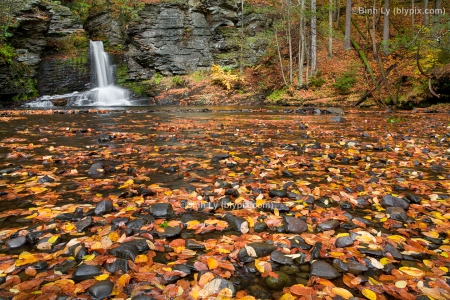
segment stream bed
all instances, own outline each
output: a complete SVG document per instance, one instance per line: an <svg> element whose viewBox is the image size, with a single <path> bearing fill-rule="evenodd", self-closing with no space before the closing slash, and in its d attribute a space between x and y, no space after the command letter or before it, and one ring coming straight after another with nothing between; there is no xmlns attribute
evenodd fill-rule
<svg viewBox="0 0 450 300"><path fill-rule="evenodd" d="M450 299L450 210L450 119L448 114L411 114L407 112L353 111L344 115L332 115L318 109L217 107L192 108L168 107L126 107L117 109L18 110L0 113L0 299L213 299L354 299Z"/></svg>

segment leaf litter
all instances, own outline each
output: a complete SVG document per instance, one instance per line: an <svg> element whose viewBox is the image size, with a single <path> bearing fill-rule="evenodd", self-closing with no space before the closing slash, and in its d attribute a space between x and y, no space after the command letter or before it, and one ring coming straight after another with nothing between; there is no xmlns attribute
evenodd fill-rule
<svg viewBox="0 0 450 300"><path fill-rule="evenodd" d="M0 154L4 159L0 168L0 296L9 299L54 299L64 296L80 299L101 298L126 299L145 295L150 299L272 299L349 299L353 297L364 299L450 299L449 185L450 129L447 115L403 115L398 123L391 123L386 114L374 112L347 114L344 122L334 122L329 115L309 116L302 110L267 110L245 110L213 112L208 110L149 112L68 111L63 115L49 111L11 112L1 120L3 129L0 138Z"/></svg>

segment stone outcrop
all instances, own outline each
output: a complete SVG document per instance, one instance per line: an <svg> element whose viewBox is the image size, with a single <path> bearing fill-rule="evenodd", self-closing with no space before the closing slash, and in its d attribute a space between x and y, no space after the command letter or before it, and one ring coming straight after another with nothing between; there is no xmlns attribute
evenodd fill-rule
<svg viewBox="0 0 450 300"><path fill-rule="evenodd" d="M15 20L19 25L12 30L12 37L7 41L11 46L15 48L16 56L12 64L0 63L0 98L7 100L17 95L36 94L37 71L49 39L53 38L57 39L83 29L80 20L71 12L69 8L55 4L45 3L35 0L31 0L26 3L20 11L16 12L16 16Z"/></svg>

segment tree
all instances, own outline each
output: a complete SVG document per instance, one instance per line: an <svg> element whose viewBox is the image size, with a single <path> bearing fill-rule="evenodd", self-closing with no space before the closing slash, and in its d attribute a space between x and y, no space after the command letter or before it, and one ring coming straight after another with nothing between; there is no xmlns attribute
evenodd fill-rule
<svg viewBox="0 0 450 300"><path fill-rule="evenodd" d="M345 29L344 46L345 50L349 50L351 46L351 39L350 41L351 35L351 12L352 0L346 0L346 8L345 25Z"/></svg>
<svg viewBox="0 0 450 300"><path fill-rule="evenodd" d="M333 39L333 0L329 0L329 25L328 23L329 29L329 40L328 55L331 59L332 55L332 53L333 45L332 47Z"/></svg>
<svg viewBox="0 0 450 300"><path fill-rule="evenodd" d="M300 30L299 37L300 35L299 42L299 81L298 79L299 84L299 88L303 88L304 87L303 74L303 69L306 51L306 43L305 22L304 14L305 8L305 0L299 0L300 6L300 27L299 25Z"/></svg>
<svg viewBox="0 0 450 300"><path fill-rule="evenodd" d="M429 1L428 0L424 0L424 26L428 26L429 24L429 15L427 11L429 5Z"/></svg>
<svg viewBox="0 0 450 300"><path fill-rule="evenodd" d="M314 76L316 74L317 70L317 25L316 4L316 0L311 0L311 72L310 76Z"/></svg>
<svg viewBox="0 0 450 300"><path fill-rule="evenodd" d="M384 17L383 36L383 51L385 55L388 55L389 53L389 13L390 1L388 0L384 0Z"/></svg>

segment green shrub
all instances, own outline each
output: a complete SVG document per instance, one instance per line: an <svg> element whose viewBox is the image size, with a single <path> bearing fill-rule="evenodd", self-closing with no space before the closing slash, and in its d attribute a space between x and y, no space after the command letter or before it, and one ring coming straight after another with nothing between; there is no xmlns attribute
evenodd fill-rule
<svg viewBox="0 0 450 300"><path fill-rule="evenodd" d="M206 75L205 77L205 71L203 70L199 70L197 71L196 71L191 74L192 78L195 82L199 82L205 79Z"/></svg>
<svg viewBox="0 0 450 300"><path fill-rule="evenodd" d="M334 88L338 90L339 93L343 95L348 94L349 94L351 89L353 85L356 81L356 72L355 70L351 70L342 74L341 76L337 78L335 83L333 85Z"/></svg>
<svg viewBox="0 0 450 300"><path fill-rule="evenodd" d="M320 73L319 73L315 76L310 78L310 84L312 87L319 88L326 82L324 78L322 77Z"/></svg>
<svg viewBox="0 0 450 300"><path fill-rule="evenodd" d="M0 62L11 64L12 62L13 57L16 56L15 49L9 45L7 44L0 44Z"/></svg>
<svg viewBox="0 0 450 300"><path fill-rule="evenodd" d="M172 82L174 86L183 86L184 84L184 83L183 79L179 76L178 75L173 77L172 78Z"/></svg>
<svg viewBox="0 0 450 300"><path fill-rule="evenodd" d="M161 82L163 78L163 76L159 73L155 73L153 76L153 78L155 85L159 85Z"/></svg>
<svg viewBox="0 0 450 300"><path fill-rule="evenodd" d="M281 100L281 99L285 94L285 89L281 89L279 90L273 90L271 94L268 97L267 95L267 99L273 102L277 102L277 101Z"/></svg>

